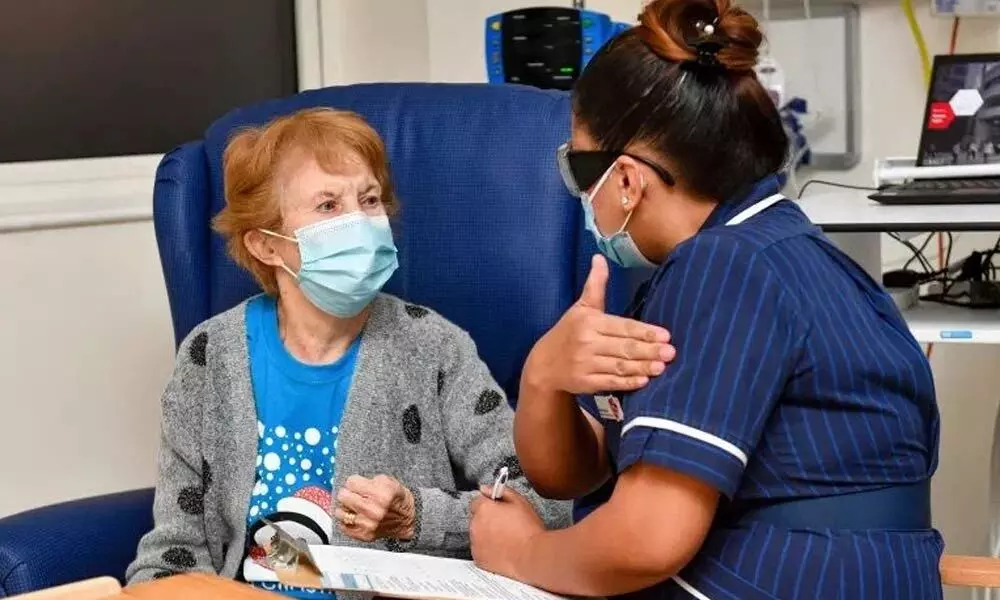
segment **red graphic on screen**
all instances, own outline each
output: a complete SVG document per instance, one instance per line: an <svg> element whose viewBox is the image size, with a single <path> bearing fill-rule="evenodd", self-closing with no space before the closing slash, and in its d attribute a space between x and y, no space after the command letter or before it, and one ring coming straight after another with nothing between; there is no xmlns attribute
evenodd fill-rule
<svg viewBox="0 0 1000 600"><path fill-rule="evenodd" d="M955 119L955 115L949 102L933 102L930 108L927 126L928 130L946 130L951 126Z"/></svg>

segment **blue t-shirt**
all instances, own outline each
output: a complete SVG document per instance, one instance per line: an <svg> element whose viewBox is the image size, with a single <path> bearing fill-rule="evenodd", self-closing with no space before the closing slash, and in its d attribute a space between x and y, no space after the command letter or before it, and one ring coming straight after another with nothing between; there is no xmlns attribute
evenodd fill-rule
<svg viewBox="0 0 1000 600"><path fill-rule="evenodd" d="M247 303L246 316L250 369L257 414L259 439L255 482L248 511L247 553L241 571L242 579L258 587L297 598L314 598L333 597L330 593L281 585L273 571L268 568L263 548L275 532L260 519L266 518L297 537L315 544L328 544L333 527L332 510L332 487L338 431L356 364L360 342L356 340L340 360L328 365L309 365L300 362L287 351L279 335L276 302L269 296L260 296Z"/></svg>

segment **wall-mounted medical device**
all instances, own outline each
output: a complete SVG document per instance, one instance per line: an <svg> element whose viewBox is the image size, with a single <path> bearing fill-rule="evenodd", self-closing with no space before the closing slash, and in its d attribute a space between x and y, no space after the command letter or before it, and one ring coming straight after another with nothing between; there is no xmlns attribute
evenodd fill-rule
<svg viewBox="0 0 1000 600"><path fill-rule="evenodd" d="M547 89L570 89L584 67L603 44L622 31L629 28L629 24L613 22L608 15L583 9L550 7L534 7L509 11L486 18L485 51L488 80L490 84L517 83Z"/></svg>

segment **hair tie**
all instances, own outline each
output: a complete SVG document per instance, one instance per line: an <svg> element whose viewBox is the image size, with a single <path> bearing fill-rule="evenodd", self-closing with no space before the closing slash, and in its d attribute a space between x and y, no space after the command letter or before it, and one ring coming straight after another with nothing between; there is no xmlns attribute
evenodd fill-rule
<svg viewBox="0 0 1000 600"><path fill-rule="evenodd" d="M725 38L715 34L718 18L709 23L702 21L697 21L694 27L699 37L688 42L694 49L696 55L694 59L686 62L702 67L717 68L722 67L718 60L718 53L726 44Z"/></svg>

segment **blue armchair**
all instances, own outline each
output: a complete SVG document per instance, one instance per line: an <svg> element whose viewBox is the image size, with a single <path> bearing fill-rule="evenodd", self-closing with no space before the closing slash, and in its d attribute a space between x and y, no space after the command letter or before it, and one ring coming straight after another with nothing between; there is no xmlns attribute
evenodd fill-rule
<svg viewBox="0 0 1000 600"><path fill-rule="evenodd" d="M401 264L386 291L431 307L470 332L495 378L515 402L522 365L530 347L575 299L587 275L593 242L583 228L579 203L565 192L554 162L554 151L569 135L569 108L567 95L520 87L430 84L376 84L316 90L230 112L208 128L204 140L188 143L167 154L158 168L154 193L155 226L177 343L197 324L259 291L251 278L228 259L220 239L210 232L209 220L223 206L221 156L231 132L242 126L263 123L279 115L314 106L331 106L359 112L385 139L402 208L395 224ZM151 491L145 490L48 507L0 520L0 598L100 574L121 578L141 535L151 527ZM611 309L625 307L635 283L620 273L612 277L608 300Z"/></svg>

